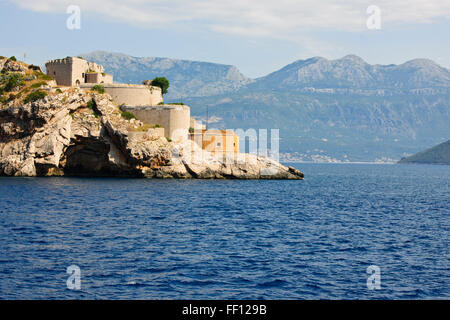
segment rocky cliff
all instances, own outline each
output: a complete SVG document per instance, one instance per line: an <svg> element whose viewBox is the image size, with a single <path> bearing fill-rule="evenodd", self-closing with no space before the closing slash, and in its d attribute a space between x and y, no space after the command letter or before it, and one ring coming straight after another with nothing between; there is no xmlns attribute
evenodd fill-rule
<svg viewBox="0 0 450 320"><path fill-rule="evenodd" d="M291 167L288 168L270 159L241 153L235 158L218 158L203 150L190 141L177 144L157 135L153 128L147 129L140 121L123 119L120 110L112 102L110 96L76 88L55 89L45 81L39 81L44 76L35 71L31 73L25 68L18 71L18 81L4 89L16 72L8 70L3 72L2 101L0 105L0 175L13 176L54 176L62 175L117 176L157 178L206 178L269 179L303 179L303 173Z"/></svg>

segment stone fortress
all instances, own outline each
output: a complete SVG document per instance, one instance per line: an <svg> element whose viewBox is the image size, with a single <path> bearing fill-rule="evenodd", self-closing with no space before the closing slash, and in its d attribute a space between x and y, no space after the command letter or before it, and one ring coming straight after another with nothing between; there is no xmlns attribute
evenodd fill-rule
<svg viewBox="0 0 450 320"><path fill-rule="evenodd" d="M145 124L160 127L156 131L161 135L177 143L189 139L204 149L215 155L237 154L239 150L239 137L231 130L209 130L190 116L190 107L179 104L164 104L161 88L151 85L151 80L143 80L142 85L132 84L114 83L112 75L105 73L102 66L79 57L68 57L61 59L57 59L46 62L46 73L55 79L57 86L64 86L68 87L77 86L83 89L90 89L96 85L102 85L106 93L110 95L114 103L123 111L131 112L138 119Z"/></svg>

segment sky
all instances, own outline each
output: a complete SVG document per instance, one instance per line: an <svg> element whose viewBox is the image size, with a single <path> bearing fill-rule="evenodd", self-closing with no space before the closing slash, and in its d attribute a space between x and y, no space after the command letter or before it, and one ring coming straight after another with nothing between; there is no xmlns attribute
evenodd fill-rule
<svg viewBox="0 0 450 320"><path fill-rule="evenodd" d="M317 0L102 0L0 0L0 55L16 57L29 63L43 65L47 60L69 56L75 56L97 50L119 52L140 57L163 57L193 60L235 65L245 75L254 78L263 76L297 60L320 56L330 59L337 59L349 54L355 54L372 64L399 64L415 58L428 58L450 69L450 0L413 0L407 1L389 0L351 0L347 1Z"/></svg>

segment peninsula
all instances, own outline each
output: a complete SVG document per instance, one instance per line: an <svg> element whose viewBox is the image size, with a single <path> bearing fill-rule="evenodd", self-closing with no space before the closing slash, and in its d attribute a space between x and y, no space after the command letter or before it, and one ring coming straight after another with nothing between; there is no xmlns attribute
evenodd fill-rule
<svg viewBox="0 0 450 320"><path fill-rule="evenodd" d="M447 141L440 144L418 153L402 159L397 163L411 164L413 163L418 164L450 164L450 140Z"/></svg>
<svg viewBox="0 0 450 320"><path fill-rule="evenodd" d="M190 116L190 108L183 104L165 104L163 100L163 89L148 80L144 80L141 85L115 83L112 75L105 73L102 66L79 57L51 60L46 63L46 75L39 67L21 62L14 57L0 57L0 176L111 176L158 178L245 179L303 179L303 173L292 167L286 167L268 157L239 153L239 136L231 130L210 130Z"/></svg>

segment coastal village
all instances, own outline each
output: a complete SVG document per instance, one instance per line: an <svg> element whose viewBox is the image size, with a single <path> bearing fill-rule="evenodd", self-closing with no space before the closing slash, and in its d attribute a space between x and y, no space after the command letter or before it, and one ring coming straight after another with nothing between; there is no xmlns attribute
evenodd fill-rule
<svg viewBox="0 0 450 320"><path fill-rule="evenodd" d="M157 178L240 179L303 179L303 173L292 167L287 167L268 157L239 152L239 137L233 130L211 130L191 116L189 107L181 103L164 103L162 86L152 80L142 80L142 84L115 83L113 75L107 74L102 66L79 57L69 57L47 61L45 73L37 66L20 62L14 57L0 57L0 175L13 176L111 176Z"/></svg>

